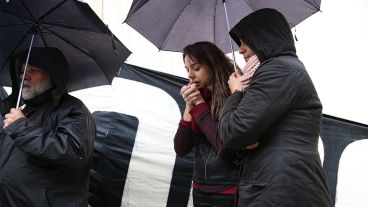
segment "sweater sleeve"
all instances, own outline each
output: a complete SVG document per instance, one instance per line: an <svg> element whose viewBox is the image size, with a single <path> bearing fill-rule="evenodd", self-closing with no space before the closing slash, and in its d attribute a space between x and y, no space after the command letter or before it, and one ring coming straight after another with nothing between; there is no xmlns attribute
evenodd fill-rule
<svg viewBox="0 0 368 207"><path fill-rule="evenodd" d="M219 137L218 130L218 122L212 119L210 108L206 103L201 103L194 107L190 112L191 115L197 126L199 126L201 130L205 135L207 139L211 144L216 151L218 153L222 154L225 147L222 141Z"/></svg>
<svg viewBox="0 0 368 207"><path fill-rule="evenodd" d="M191 151L193 147L193 143L191 126L191 122L186 121L182 119L179 124L179 126L175 135L174 140L174 148L177 155L182 156L187 154Z"/></svg>

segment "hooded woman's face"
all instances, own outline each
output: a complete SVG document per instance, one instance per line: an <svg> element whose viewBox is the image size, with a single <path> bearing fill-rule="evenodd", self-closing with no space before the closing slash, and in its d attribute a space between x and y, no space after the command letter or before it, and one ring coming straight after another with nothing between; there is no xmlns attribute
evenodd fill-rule
<svg viewBox="0 0 368 207"><path fill-rule="evenodd" d="M264 8L253 12L241 20L231 29L230 34L231 36L238 45L244 49L243 56L246 60L250 56L245 53L248 51L245 46L249 46L257 56L261 63L271 58L284 55L291 55L296 56L296 50L294 44L294 40L288 23L284 16L277 10L268 8ZM242 39L246 44L241 43Z"/></svg>
<svg viewBox="0 0 368 207"><path fill-rule="evenodd" d="M48 73L43 70L40 68L30 65L28 65L24 79L24 83L22 91L22 98L25 100L29 100L52 88L52 82ZM20 79L22 79L24 69L25 65L23 63L22 68L22 74L20 75Z"/></svg>
<svg viewBox="0 0 368 207"><path fill-rule="evenodd" d="M255 54L254 52L244 41L240 40L240 44L241 43L239 48L239 52L242 56L243 54L243 58L246 60L244 61L248 61L250 57L251 57Z"/></svg>

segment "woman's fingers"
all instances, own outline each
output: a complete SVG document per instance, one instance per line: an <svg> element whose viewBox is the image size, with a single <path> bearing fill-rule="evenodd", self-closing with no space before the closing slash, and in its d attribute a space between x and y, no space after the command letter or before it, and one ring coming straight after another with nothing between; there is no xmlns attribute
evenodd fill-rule
<svg viewBox="0 0 368 207"><path fill-rule="evenodd" d="M185 97L184 99L186 103L187 102L192 103L194 101L200 97L198 96L201 96L199 91L198 90L196 91L191 91L191 93L188 93Z"/></svg>
<svg viewBox="0 0 368 207"><path fill-rule="evenodd" d="M240 69L238 69L234 72L236 77L238 77L242 76L243 73L242 72Z"/></svg>
<svg viewBox="0 0 368 207"><path fill-rule="evenodd" d="M185 102L187 103L191 102L196 99L196 96L201 96L199 91L193 83L192 85L186 86L183 87L181 91L181 94Z"/></svg>
<svg viewBox="0 0 368 207"><path fill-rule="evenodd" d="M185 92L186 91L191 87L189 85L185 85L181 88L180 93L180 95L183 96Z"/></svg>
<svg viewBox="0 0 368 207"><path fill-rule="evenodd" d="M232 94L233 92L239 90L237 91L242 91L243 87L241 86L243 85L241 81L241 75L240 77L238 73L238 76L235 72L233 73L229 76L228 84L231 92Z"/></svg>

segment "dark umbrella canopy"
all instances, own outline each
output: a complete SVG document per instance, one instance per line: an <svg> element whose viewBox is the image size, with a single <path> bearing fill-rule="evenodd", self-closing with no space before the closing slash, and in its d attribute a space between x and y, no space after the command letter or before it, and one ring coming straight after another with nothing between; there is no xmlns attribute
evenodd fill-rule
<svg viewBox="0 0 368 207"><path fill-rule="evenodd" d="M181 52L184 46L199 41L209 41L214 43L226 53L231 52L223 0L133 0L131 8L125 22L136 30L150 41L161 50ZM247 0L227 0L226 4L229 20L230 28L234 26L237 22L245 16L254 11L263 8L275 8L285 15L289 23L290 27L293 27L320 9L321 0Z"/></svg>
<svg viewBox="0 0 368 207"><path fill-rule="evenodd" d="M12 85L9 73L9 58L21 50L29 48L31 40L32 34L35 34L33 47L55 47L60 49L66 57L69 64L71 80L67 90L71 91L101 85L111 84L111 82L119 68L131 53L111 32L87 4L74 0L0 0L0 46L1 50L0 57L0 85L8 86Z"/></svg>

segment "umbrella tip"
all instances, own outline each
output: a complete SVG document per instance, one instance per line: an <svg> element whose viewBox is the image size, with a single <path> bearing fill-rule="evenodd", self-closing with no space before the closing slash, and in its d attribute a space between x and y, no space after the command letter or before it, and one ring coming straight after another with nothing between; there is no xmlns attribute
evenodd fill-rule
<svg viewBox="0 0 368 207"><path fill-rule="evenodd" d="M111 31L111 36L112 46L114 54L117 54L118 52L118 51L114 42L114 36L112 32Z"/></svg>
<svg viewBox="0 0 368 207"><path fill-rule="evenodd" d="M299 41L298 40L296 33L296 27L294 27L294 35L295 41Z"/></svg>
<svg viewBox="0 0 368 207"><path fill-rule="evenodd" d="M121 71L121 67L120 67L118 72L116 73L117 77L120 77Z"/></svg>

